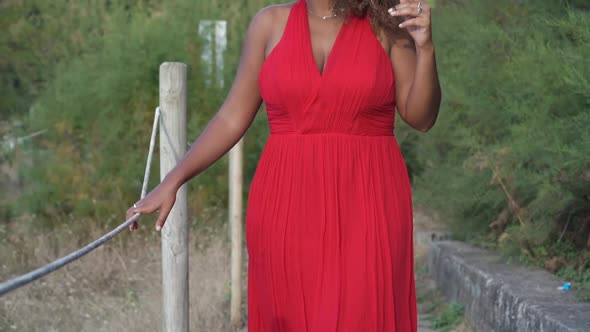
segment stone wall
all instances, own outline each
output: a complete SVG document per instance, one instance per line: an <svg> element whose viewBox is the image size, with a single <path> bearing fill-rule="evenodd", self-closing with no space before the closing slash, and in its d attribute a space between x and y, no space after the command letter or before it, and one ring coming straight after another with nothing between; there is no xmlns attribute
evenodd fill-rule
<svg viewBox="0 0 590 332"><path fill-rule="evenodd" d="M520 266L502 263L499 256L493 252L473 247L461 242L451 241L432 241L429 252L429 266L430 272L438 287L448 299L464 305L466 315L478 332L509 332L513 331L552 332L575 332L590 331L590 304L577 301L574 297L575 290L565 291L557 289L563 282L544 270L533 270Z"/></svg>

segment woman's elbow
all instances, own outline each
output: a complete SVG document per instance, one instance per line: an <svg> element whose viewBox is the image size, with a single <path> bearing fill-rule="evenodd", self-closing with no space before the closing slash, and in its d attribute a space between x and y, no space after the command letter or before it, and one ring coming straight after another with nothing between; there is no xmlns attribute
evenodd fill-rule
<svg viewBox="0 0 590 332"><path fill-rule="evenodd" d="M437 118L437 114L433 114L435 115L430 119L427 121L422 122L424 123L417 124L414 128L419 131L425 133L427 132L434 127Z"/></svg>

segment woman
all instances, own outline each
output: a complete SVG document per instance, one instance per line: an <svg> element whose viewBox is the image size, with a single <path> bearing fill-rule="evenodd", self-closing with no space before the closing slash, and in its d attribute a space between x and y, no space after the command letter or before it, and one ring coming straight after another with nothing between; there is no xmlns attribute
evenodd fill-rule
<svg viewBox="0 0 590 332"><path fill-rule="evenodd" d="M248 250L248 331L395 331L417 331L417 321L413 267L411 191L405 165L393 132L396 107L401 118L413 128L425 132L435 124L441 98L430 26L430 6L425 2L402 0L393 7L381 0L298 0L294 3L265 7L253 19L247 32L236 77L225 102L182 160L151 193L128 210L127 214L160 212L155 227L160 231L175 201L175 193L181 185L207 168L228 151L246 133L261 103L265 102L271 133L267 141L250 188L246 218L246 243Z"/></svg>

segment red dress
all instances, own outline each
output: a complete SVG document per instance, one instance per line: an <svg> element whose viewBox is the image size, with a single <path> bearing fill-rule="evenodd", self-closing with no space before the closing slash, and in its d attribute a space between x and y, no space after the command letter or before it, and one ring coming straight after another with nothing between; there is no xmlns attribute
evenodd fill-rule
<svg viewBox="0 0 590 332"><path fill-rule="evenodd" d="M248 332L411 332L417 330L417 320L414 277L411 189L405 163L393 132L395 115L394 74L390 60L372 31L368 19L351 18L342 25L323 73L319 72L313 58L306 1L299 0L291 9L283 36L266 60L259 75L259 87L267 110L270 132L250 187L246 220L246 241L249 259L248 272Z"/></svg>

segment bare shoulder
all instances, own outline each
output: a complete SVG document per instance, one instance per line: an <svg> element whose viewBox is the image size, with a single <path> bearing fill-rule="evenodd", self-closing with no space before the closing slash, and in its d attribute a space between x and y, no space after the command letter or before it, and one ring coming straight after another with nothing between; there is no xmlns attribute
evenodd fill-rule
<svg viewBox="0 0 590 332"><path fill-rule="evenodd" d="M289 2L291 3L276 4L265 7L258 11L252 20L251 25L252 32L258 35L264 36L265 44L265 58L278 42L283 34L290 11L293 6L296 2Z"/></svg>
<svg viewBox="0 0 590 332"><path fill-rule="evenodd" d="M285 23L289 13L295 2L290 3L270 5L259 10L253 18L252 20L252 24L258 26L264 26L268 28L276 28L276 24Z"/></svg>
<svg viewBox="0 0 590 332"><path fill-rule="evenodd" d="M296 1L287 3L270 5L261 9L256 15L263 15L270 18L279 20L287 18L291 8L295 5Z"/></svg>

